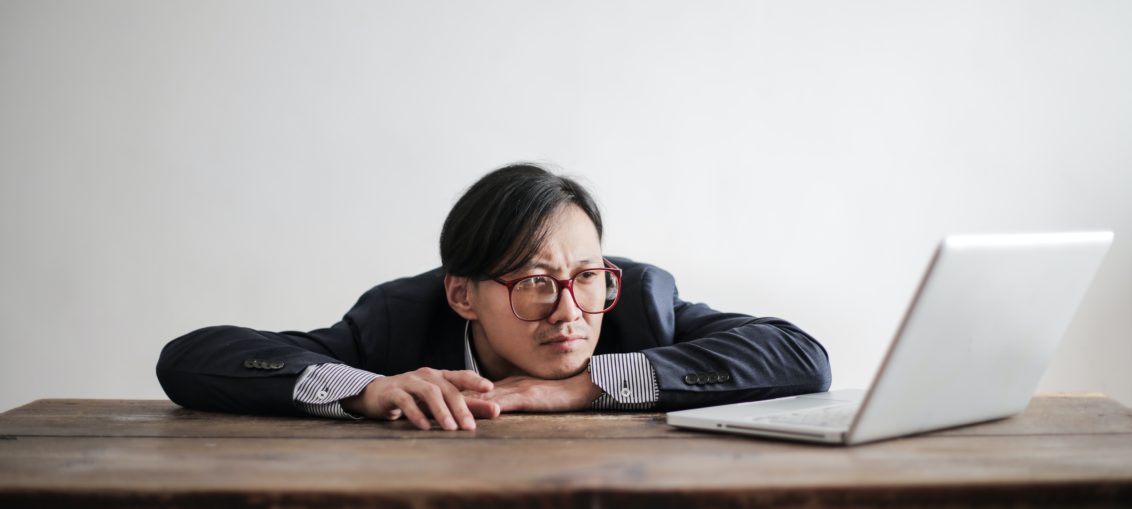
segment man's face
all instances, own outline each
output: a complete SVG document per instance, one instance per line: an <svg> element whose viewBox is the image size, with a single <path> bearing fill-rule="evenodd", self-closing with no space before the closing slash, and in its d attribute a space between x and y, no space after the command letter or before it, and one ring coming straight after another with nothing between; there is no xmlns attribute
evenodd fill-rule
<svg viewBox="0 0 1132 509"><path fill-rule="evenodd" d="M495 281L488 280L470 284L468 293L469 301L475 316L472 329L477 354L489 375L497 378L523 374L546 379L559 379L572 376L584 370L598 342L603 315L582 313L566 289L560 287L558 304L547 318L533 322L519 320L512 311L507 287ZM594 224L579 207L569 204L550 219L548 235L542 249L528 265L512 273L504 274L500 279L509 281L533 274L546 274L561 280L568 279L583 269L604 267L599 238Z"/></svg>

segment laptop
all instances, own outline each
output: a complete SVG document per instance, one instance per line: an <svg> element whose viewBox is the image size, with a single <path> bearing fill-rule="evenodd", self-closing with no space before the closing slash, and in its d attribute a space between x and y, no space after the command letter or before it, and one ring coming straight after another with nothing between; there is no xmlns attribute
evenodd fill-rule
<svg viewBox="0 0 1132 509"><path fill-rule="evenodd" d="M670 412L666 423L677 427L829 444L852 445L1008 417L1023 412L1112 242L1113 232L1094 232L947 236L938 246L869 390L840 390L776 399Z"/></svg>

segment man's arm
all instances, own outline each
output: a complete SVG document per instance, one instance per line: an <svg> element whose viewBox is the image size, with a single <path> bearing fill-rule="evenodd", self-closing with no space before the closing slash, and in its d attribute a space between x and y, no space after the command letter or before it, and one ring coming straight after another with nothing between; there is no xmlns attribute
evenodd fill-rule
<svg viewBox="0 0 1132 509"><path fill-rule="evenodd" d="M219 412L285 415L301 415L302 411L293 404L293 390L299 375L309 366L324 364L362 365L362 354L348 345L352 342L351 324L344 320L331 327L308 332L268 332L233 326L206 327L186 334L168 343L161 352L156 368L157 377L169 398L179 405L189 408Z"/></svg>
<svg viewBox="0 0 1132 509"><path fill-rule="evenodd" d="M642 351L656 371L660 394L656 408L665 410L767 399L829 390L831 375L827 352L819 342L790 322L776 318L719 312L701 303L690 303L680 300L673 284L674 320L674 344Z"/></svg>
<svg viewBox="0 0 1132 509"><path fill-rule="evenodd" d="M514 376L498 381L492 389L481 394L466 394L471 398L496 403L502 412L522 411L531 412L556 412L577 411L591 408L601 410L636 410L652 408L657 399L655 374L641 353L625 354L606 354L592 357L587 370L562 380L548 380L525 376Z"/></svg>
<svg viewBox="0 0 1132 509"><path fill-rule="evenodd" d="M183 407L222 412L285 415L316 415L342 418L344 409L368 417L395 419L405 415L424 430L430 427L426 416L434 416L444 429L455 429L450 424L458 421L461 428L474 429L474 421L469 426L467 417L491 418L499 414L497 405L465 401L460 391L482 392L490 389L491 382L473 373L421 370L385 377L360 369L369 365L378 341L372 339L386 330L382 290L380 286L368 291L341 321L331 327L308 332L270 332L232 326L206 327L172 340L162 351L156 369L159 381L169 398Z"/></svg>

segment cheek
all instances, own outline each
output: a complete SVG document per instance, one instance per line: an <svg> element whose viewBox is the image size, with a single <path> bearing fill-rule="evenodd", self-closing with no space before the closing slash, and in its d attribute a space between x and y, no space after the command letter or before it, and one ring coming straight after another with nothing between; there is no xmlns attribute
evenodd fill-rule
<svg viewBox="0 0 1132 509"><path fill-rule="evenodd" d="M501 287L497 289L493 288L488 291L480 290L476 295L473 304L477 315L483 321L502 323L509 317L513 316L508 295L505 288Z"/></svg>
<svg viewBox="0 0 1132 509"><path fill-rule="evenodd" d="M492 342L504 349L511 350L528 346L532 344L535 333L539 323L522 321L515 317L508 301L504 295L504 298L482 303L481 309L483 312L479 313L479 318L492 337Z"/></svg>
<svg viewBox="0 0 1132 509"><path fill-rule="evenodd" d="M500 298L490 299L485 307L488 314L496 321L502 321L513 314L508 300L505 298Z"/></svg>
<svg viewBox="0 0 1132 509"><path fill-rule="evenodd" d="M590 315L586 314L584 319L590 329L593 341L597 339L600 331L604 314L598 314Z"/></svg>

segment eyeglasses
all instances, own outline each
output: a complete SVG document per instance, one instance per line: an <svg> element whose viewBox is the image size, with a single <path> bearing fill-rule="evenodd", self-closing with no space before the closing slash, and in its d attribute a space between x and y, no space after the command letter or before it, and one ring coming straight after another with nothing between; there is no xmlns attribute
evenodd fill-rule
<svg viewBox="0 0 1132 509"><path fill-rule="evenodd" d="M586 314L599 314L611 311L619 300L622 270L604 258L605 268L583 268L568 279L560 280L544 274L531 275L508 281L496 278L492 280L507 287L512 311L517 318L524 321L541 321L553 314L559 303L563 288L568 289L576 306Z"/></svg>

